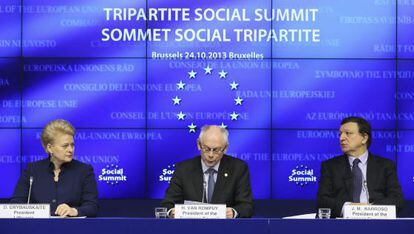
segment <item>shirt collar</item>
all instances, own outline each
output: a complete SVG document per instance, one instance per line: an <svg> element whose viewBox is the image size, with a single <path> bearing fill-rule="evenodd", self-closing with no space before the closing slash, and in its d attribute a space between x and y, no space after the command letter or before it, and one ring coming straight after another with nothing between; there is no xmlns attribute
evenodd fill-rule
<svg viewBox="0 0 414 234"><path fill-rule="evenodd" d="M357 158L359 158L359 160L360 160L362 164L366 164L368 159L368 151L365 151L363 154L358 157L350 155L348 155L348 158L350 165L353 165L353 161Z"/></svg>
<svg viewBox="0 0 414 234"><path fill-rule="evenodd" d="M205 172L211 167L209 167L206 165L205 164L201 158L201 162L202 168L203 173L207 173ZM216 165L211 168L215 169L216 172L218 172L218 170L221 160L216 164Z"/></svg>

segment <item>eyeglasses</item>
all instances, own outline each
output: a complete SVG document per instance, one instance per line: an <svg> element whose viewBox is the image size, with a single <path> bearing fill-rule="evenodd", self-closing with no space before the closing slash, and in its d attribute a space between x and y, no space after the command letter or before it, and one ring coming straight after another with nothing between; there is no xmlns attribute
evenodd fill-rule
<svg viewBox="0 0 414 234"><path fill-rule="evenodd" d="M220 154L224 152L227 146L223 148L211 148L202 144L199 145L202 147L200 147L203 152L206 153L210 153L210 152L214 154Z"/></svg>

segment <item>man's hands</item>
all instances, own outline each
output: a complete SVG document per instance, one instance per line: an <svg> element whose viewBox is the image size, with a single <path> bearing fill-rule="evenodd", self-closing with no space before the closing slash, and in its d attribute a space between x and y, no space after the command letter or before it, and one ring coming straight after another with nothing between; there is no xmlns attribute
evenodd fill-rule
<svg viewBox="0 0 414 234"><path fill-rule="evenodd" d="M226 210L226 218L230 219L234 218L234 216L233 209L229 207L227 207Z"/></svg>
<svg viewBox="0 0 414 234"><path fill-rule="evenodd" d="M173 208L170 210L169 217L170 218L175 218L175 208Z"/></svg>

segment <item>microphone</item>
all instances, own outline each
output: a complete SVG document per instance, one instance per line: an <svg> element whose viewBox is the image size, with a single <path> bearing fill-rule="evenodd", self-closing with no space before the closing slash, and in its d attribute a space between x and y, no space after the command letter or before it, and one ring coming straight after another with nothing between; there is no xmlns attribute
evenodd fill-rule
<svg viewBox="0 0 414 234"><path fill-rule="evenodd" d="M202 203L206 203L205 200L205 196L206 198L205 194L206 196L206 185L207 187L206 182L204 179L203 184L203 188L202 199Z"/></svg>
<svg viewBox="0 0 414 234"><path fill-rule="evenodd" d="M29 181L29 191L28 195L27 204L31 203L30 202L31 194L31 192L33 181L33 176L30 176Z"/></svg>

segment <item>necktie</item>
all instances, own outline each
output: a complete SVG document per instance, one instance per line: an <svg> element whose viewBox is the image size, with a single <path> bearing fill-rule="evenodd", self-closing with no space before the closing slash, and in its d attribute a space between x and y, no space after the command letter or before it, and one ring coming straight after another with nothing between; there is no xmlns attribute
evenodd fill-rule
<svg viewBox="0 0 414 234"><path fill-rule="evenodd" d="M208 194L207 192L208 203L211 203L214 190L215 183L214 178L215 169L211 168L210 167L207 171L208 175Z"/></svg>
<svg viewBox="0 0 414 234"><path fill-rule="evenodd" d="M360 202L360 196L362 189L362 181L363 179L362 172L358 165L360 161L359 159L355 159L353 162L352 170L353 178L353 202L358 203Z"/></svg>

